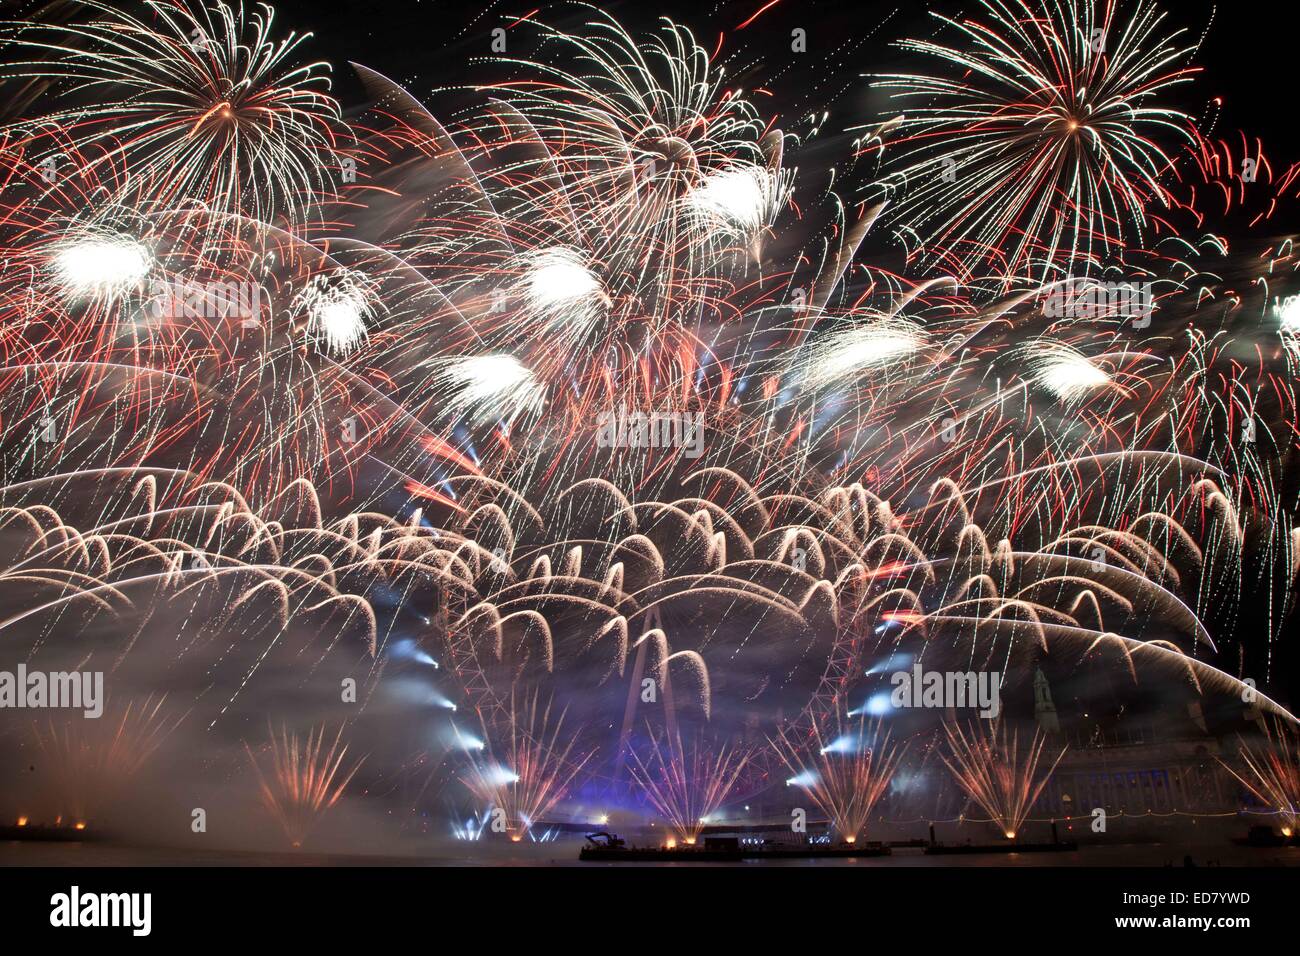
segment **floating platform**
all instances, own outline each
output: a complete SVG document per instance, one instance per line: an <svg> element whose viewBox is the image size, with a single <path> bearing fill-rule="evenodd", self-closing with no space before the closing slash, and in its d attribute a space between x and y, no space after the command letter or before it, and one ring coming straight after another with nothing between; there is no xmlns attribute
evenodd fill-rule
<svg viewBox="0 0 1300 956"><path fill-rule="evenodd" d="M969 844L928 844L923 852L927 855L960 855L983 854L1032 853L1041 852L1068 852L1078 850L1078 844L1072 841L1039 843L1016 842L1008 841L1004 843L979 845Z"/></svg>
<svg viewBox="0 0 1300 956"><path fill-rule="evenodd" d="M739 862L743 859L739 848L718 849L693 846L677 847L586 847L581 848L579 859L583 861L610 862Z"/></svg>
<svg viewBox="0 0 1300 956"><path fill-rule="evenodd" d="M47 842L84 842L94 838L88 829L71 826L54 826L30 824L18 825L0 825L0 841Z"/></svg>
<svg viewBox="0 0 1300 956"><path fill-rule="evenodd" d="M745 859L790 858L822 858L879 857L892 855L892 847L879 843L859 844L811 845L807 846L791 845L774 845L742 848L742 854Z"/></svg>
<svg viewBox="0 0 1300 956"><path fill-rule="evenodd" d="M1231 842L1237 846L1267 848L1277 848L1289 846L1300 846L1300 839L1296 836L1286 836L1279 834L1270 827L1264 826L1256 826L1251 828L1246 837L1234 837Z"/></svg>
<svg viewBox="0 0 1300 956"><path fill-rule="evenodd" d="M747 860L780 859L855 858L890 856L892 851L888 846L878 843L865 843L860 845L841 844L825 845L794 845L790 844L683 846L671 847L618 847L586 846L581 849L579 859L583 861L604 862L739 862Z"/></svg>

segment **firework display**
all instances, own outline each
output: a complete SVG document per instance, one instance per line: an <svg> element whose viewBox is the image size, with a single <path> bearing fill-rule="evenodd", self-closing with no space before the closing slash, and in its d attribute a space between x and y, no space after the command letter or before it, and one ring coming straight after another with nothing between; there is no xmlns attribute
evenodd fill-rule
<svg viewBox="0 0 1300 956"><path fill-rule="evenodd" d="M78 829L118 845L230 851L517 858L600 831L589 855L888 854L942 823L977 851L1054 849L1264 831L1293 843L1298 813L1295 628L1300 549L1300 255L1289 229L1300 168L1267 156L1268 130L1228 132L1207 107L1203 24L1153 0L987 0L918 15L915 32L885 37L879 62L847 43L828 58L862 99L782 78L812 40L781 4L724 5L726 25L628 18L576 1L510 14L491 6L445 44L456 66L429 90L384 63L320 59L307 12L228 0L78 1L0 18L0 590L0 756L14 771L0 798L17 831Z"/></svg>
<svg viewBox="0 0 1300 956"><path fill-rule="evenodd" d="M952 754L951 762L944 761L972 800L978 804L1002 830L1006 839L1015 839L1024 819L1045 785L1047 776L1059 761L1060 754L1050 765L1040 769L1045 742L1040 732L1022 751L1016 734L990 720L981 739L973 739L958 726L948 726L946 730Z"/></svg>
<svg viewBox="0 0 1300 956"><path fill-rule="evenodd" d="M887 733L881 734L878 727L868 732L865 717L860 717L855 728L830 740L824 739L819 727L813 727L814 750L805 758L800 757L799 747L783 737L781 743L788 753L787 764L795 775L787 783L805 790L830 821L835 835L848 843L855 843L862 833L875 806L885 792L905 748L890 747ZM810 768L803 765L806 758L813 764Z"/></svg>
<svg viewBox="0 0 1300 956"><path fill-rule="evenodd" d="M258 774L263 800L294 847L300 847L307 833L323 813L337 802L360 765L342 770L348 747L340 745L341 730L335 737L328 750L323 752L324 727L307 735L305 741L282 730L279 738L272 734L271 743L273 769L264 777L251 748L248 755Z"/></svg>

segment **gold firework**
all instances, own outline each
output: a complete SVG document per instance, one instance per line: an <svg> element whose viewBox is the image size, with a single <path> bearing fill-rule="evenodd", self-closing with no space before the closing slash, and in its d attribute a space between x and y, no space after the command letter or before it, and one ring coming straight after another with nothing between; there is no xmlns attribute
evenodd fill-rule
<svg viewBox="0 0 1300 956"><path fill-rule="evenodd" d="M282 728L278 736L272 731L269 745L272 756L270 773L264 774L257 757L246 743L245 748L259 780L262 800L295 848L301 846L307 834L338 801L365 758L345 770L344 763L348 748L342 741L341 726L327 751L324 747L324 725L308 733L305 739Z"/></svg>
<svg viewBox="0 0 1300 956"><path fill-rule="evenodd" d="M891 744L889 731L882 734L880 722L868 724L865 715L852 722L836 714L835 734L829 741L822 721L812 721L810 736L795 740L790 730L784 728L772 742L774 747L794 776L787 784L801 788L829 820L834 830L845 843L854 843L865 830L871 813L884 794L907 748Z"/></svg>
<svg viewBox="0 0 1300 956"><path fill-rule="evenodd" d="M1046 742L1045 736L1039 729L1023 754L1018 747L1018 731L1008 731L1007 725L999 720L988 721L986 730L966 732L957 724L945 725L951 757L941 757L963 791L990 816L1008 839L1015 839L1032 806L1065 752L1064 747L1040 776L1039 771Z"/></svg>
<svg viewBox="0 0 1300 956"><path fill-rule="evenodd" d="M155 698L151 695L142 701L129 700L114 719L92 720L74 718L57 724L51 719L46 733L34 724L33 729L39 749L52 760L61 816L71 815L80 823L110 808L123 793L129 782L146 764L168 736L184 720L184 715L173 719L164 708L166 695Z"/></svg>
<svg viewBox="0 0 1300 956"><path fill-rule="evenodd" d="M564 716L562 711L552 723L550 701L539 711L539 693L535 692L519 709L512 694L508 718L503 718L501 728L490 727L487 718L483 717L484 751L471 760L468 773L460 779L478 799L489 805L495 818L500 818L512 841L519 842L564 796L567 788L593 754L573 753L578 737L577 733L562 737ZM500 758L492 742L500 740Z"/></svg>
<svg viewBox="0 0 1300 956"><path fill-rule="evenodd" d="M1246 772L1240 773L1224 761L1224 766L1260 801L1273 809L1279 816L1283 835L1289 837L1294 835L1300 822L1300 732L1284 724L1280 718L1273 723L1273 730L1265 725L1266 744L1252 748L1243 741L1240 756Z"/></svg>
<svg viewBox="0 0 1300 956"><path fill-rule="evenodd" d="M725 744L716 747L699 735L685 747L679 732L664 734L664 742L652 735L650 739L650 750L645 761L634 749L631 753L635 765L630 769L634 781L655 809L666 821L679 841L693 846L708 818L719 809L734 789L737 779L752 755L751 751Z"/></svg>

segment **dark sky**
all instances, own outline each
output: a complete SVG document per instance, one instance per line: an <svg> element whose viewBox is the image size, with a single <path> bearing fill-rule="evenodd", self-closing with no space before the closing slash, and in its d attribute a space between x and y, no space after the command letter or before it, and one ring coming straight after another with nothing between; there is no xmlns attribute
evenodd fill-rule
<svg viewBox="0 0 1300 956"><path fill-rule="evenodd" d="M874 3L857 0L780 0L741 31L736 28L758 12L768 0L661 0L652 3L618 0L600 5L630 26L653 27L658 16L670 16L689 26L710 50L723 33L723 52L745 51L744 63L754 63L753 79L766 81L776 95L757 102L787 115L807 108L832 106L849 126L877 105L860 73L923 66L917 57L907 57L889 45L898 38L928 35L935 21L925 12L932 7L953 14L977 9L978 3ZM1265 150L1278 168L1300 160L1300 135L1293 108L1297 60L1294 6L1253 1L1227 4L1196 0L1163 3L1170 25L1186 28L1191 39L1206 35L1196 61L1205 71L1179 94L1175 104L1197 118L1205 117L1212 98L1223 98L1223 114L1213 129L1226 134L1241 129L1265 139ZM312 52L341 64L356 59L406 84L424 100L432 87L463 81L466 60L488 52L491 29L507 18L537 10L535 1L480 3L469 0L346 0L283 0L275 5L286 27L316 32ZM580 9L561 5L546 10L548 20L581 25ZM361 95L347 69L338 69L339 97L355 103ZM789 52L790 31L796 26L808 30L808 53L799 57Z"/></svg>

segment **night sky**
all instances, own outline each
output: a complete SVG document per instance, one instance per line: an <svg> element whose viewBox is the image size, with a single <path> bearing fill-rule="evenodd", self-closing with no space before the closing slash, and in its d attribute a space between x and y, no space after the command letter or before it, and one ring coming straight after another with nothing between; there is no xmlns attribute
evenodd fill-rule
<svg viewBox="0 0 1300 956"><path fill-rule="evenodd" d="M760 111L785 130L797 129L801 118L816 110L832 112L818 139L798 152L805 176L816 176L812 163L834 164L847 154L853 134L845 131L898 113L864 74L927 70L933 65L892 45L902 38L932 36L943 25L925 11L935 8L953 16L978 4L870 4L832 0L781 0L757 16L763 0L710 3L633 3L620 1L601 5L632 31L653 31L661 15L689 25L703 46L720 50L739 86L771 92L751 96ZM501 80L499 68L469 62L490 54L491 28L537 11L535 5L479 4L441 0L388 0L375 6L332 1L277 5L286 26L316 32L310 51L335 63L336 94L353 116L366 99L346 60L364 63L405 86L437 116L447 117L473 99L448 87ZM1264 12L1260 4L1232 7L1195 0L1164 5L1168 24L1188 31L1178 44L1189 45L1202 38L1190 64L1201 68L1192 81L1168 92L1162 101L1191 115L1204 135L1240 143L1242 132L1252 142L1258 136L1277 176L1300 159L1300 132L1284 106L1294 79L1294 33L1287 28L1285 15ZM1248 651L1244 666L1251 672L1270 671L1274 690L1283 700L1300 698L1300 670L1287 660L1296 635L1285 635L1273 646L1250 637L1265 628L1263 601L1246 601L1235 630ZM1270 223L1249 232L1239 216L1217 217L1208 224L1242 249L1294 230L1295 205L1282 208ZM587 15L582 6L563 4L545 8L547 22L577 32ZM790 53L790 34L796 26L808 30L808 53ZM507 53L529 59L526 42Z"/></svg>
<svg viewBox="0 0 1300 956"><path fill-rule="evenodd" d="M988 20L980 4L789 0L550 3L454 0L275 0L271 40L312 34L279 65L244 34L192 72L174 51L205 49L201 17L160 38L100 6L87 65L74 51L86 34L56 30L86 13L71 0L0 0L5 132L23 118L0 218L0 307L24 319L5 400L18 408L27 367L111 369L72 402L43 391L0 422L0 491L82 523L115 515L119 459L170 472L161 495L147 482L150 553L166 569L120 582L160 581L137 628L63 615L61 597L0 621L0 629L60 607L58 623L12 627L19 654L50 667L105 666L121 703L168 695L198 712L129 803L130 839L189 838L192 808L209 801L219 848L244 851L243 819L278 825L294 849L348 785L298 820L262 779L261 754L321 746L327 724L367 764L337 815L344 853L378 853L372 835L478 843L489 811L544 782L554 799L516 807L513 843L537 824L651 820L651 747L665 780L688 757L658 749L684 726L694 736L696 780L723 780L713 808L686 807L683 830L698 835L731 790L751 823L783 828L787 801L834 778L835 754L875 754L867 718L887 717L916 760L895 790L901 807L950 769L957 781L890 822L915 827L980 775L953 768L957 703L889 701L900 668L979 668L1009 689L1006 721L1074 740L1184 743L1254 732L1249 685L1293 711L1300 702L1300 620L1294 551L1300 548L1300 246L1300 136L1292 107L1296 31L1261 5L1164 0L1156 37L1193 52L1150 69L1152 86L1182 69L1194 75L1148 102L1130 84L1109 101L1075 82L1047 118L1007 106L1039 97L1014 80L969 108L959 64L899 48L905 38L967 49L971 42L930 12ZM576 37L603 11L631 34L630 54L650 57L664 17L687 28L725 76L723 95L640 110L609 120L619 85L584 87L579 49L517 25L531 19ZM1079 276L1170 289L1157 328L1047 310ZM709 416L711 447L602 440L601 420L625 399ZM6 801L79 799L79 780L47 797L56 750L0 727L0 769L18 767L0 813L28 813ZM181 308L153 279L176 289L266 288L268 308ZM541 148L488 100L518 79L551 98L545 66L568 75L550 104L518 106ZM376 105L351 62L394 81L451 131L452 148L416 112ZM207 493L227 476L262 510L221 514L196 545L169 550L208 520ZM925 176L966 149L975 173L927 200ZM755 108L732 143L711 128L735 90ZM919 134L909 122L866 136L924 99L952 111ZM939 73L963 91L909 79L911 99L872 83L889 75ZM1233 180L1234 166L1259 148L1272 171L1259 187ZM309 78L327 61L345 125ZM41 469L68 487L92 476L107 502L54 488ZM636 151L667 163L627 175L624 159ZM69 76L71 111L41 117ZM239 518L259 533L243 543L221 526ZM277 786L293 793L299 770L277 767ZM861 828L825 814L849 845ZM45 554L32 544L11 562L22 568ZM209 549L237 573L210 576ZM970 752L992 767L1005 743ZM879 765L845 787L867 792Z"/></svg>
<svg viewBox="0 0 1300 956"><path fill-rule="evenodd" d="M775 96L756 99L763 111L789 116L806 107L837 109L846 126L859 122L879 103L863 74L918 64L891 45L906 36L924 36L936 21L925 12L932 9L954 15L977 4L865 3L852 0L779 0L742 30L735 29L764 7L762 0L739 0L717 3L660 2L649 4L619 0L599 5L631 28L652 29L659 15L690 25L703 45L713 50L721 33L723 54L744 50L743 63L754 63L749 85L766 85ZM450 0L387 0L374 4L322 0L276 3L277 14L288 26L316 33L313 51L337 64L338 96L350 106L361 99L361 92L343 63L358 60L406 85L419 96L435 87L463 82L465 61L488 51L490 29L539 8L532 4L482 4ZM1235 136L1238 129L1264 139L1265 151L1279 168L1300 159L1297 125L1278 114L1294 81L1294 37L1284 5L1255 3L1226 6L1201 0L1183 0L1165 6L1168 24L1187 29L1189 37L1205 36L1195 61L1204 71L1178 95L1176 105L1198 119L1214 116L1213 99L1223 98L1218 123L1202 123L1202 131ZM576 5L567 17L559 6L547 8L548 21L576 27L584 17ZM808 30L808 54L789 54L789 32L798 26Z"/></svg>

